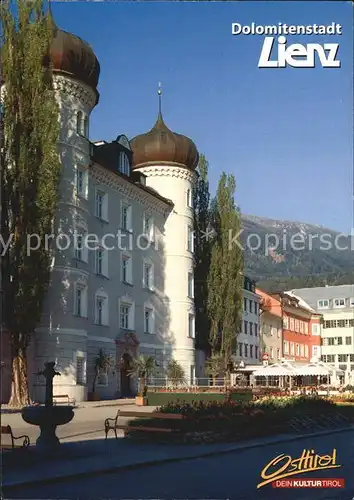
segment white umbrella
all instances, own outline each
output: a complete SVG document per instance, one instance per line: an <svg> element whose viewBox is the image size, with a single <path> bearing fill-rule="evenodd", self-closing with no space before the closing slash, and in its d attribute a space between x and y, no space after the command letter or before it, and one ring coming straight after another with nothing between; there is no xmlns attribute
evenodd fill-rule
<svg viewBox="0 0 354 500"><path fill-rule="evenodd" d="M295 369L295 374L299 376L328 376L329 374L329 370L322 366L315 364L309 364Z"/></svg>
<svg viewBox="0 0 354 500"><path fill-rule="evenodd" d="M290 376L295 374L293 370L292 369L281 365L277 363L275 364L266 366L259 369L254 372L255 377L256 376Z"/></svg>

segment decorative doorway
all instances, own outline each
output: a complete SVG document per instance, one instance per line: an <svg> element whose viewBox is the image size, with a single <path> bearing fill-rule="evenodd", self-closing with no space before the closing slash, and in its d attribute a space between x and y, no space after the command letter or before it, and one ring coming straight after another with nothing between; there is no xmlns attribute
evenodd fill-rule
<svg viewBox="0 0 354 500"><path fill-rule="evenodd" d="M131 355L127 352L125 352L122 357L120 365L120 379L121 397L126 398L132 397L133 395L131 388L131 378L130 372L132 365L132 359Z"/></svg>
<svg viewBox="0 0 354 500"><path fill-rule="evenodd" d="M119 380L120 386L118 389L120 396L124 398L130 398L134 396L136 392L136 382L135 377L130 375L129 373L132 367L133 358L136 358L138 350L139 342L134 332L123 331L116 339L116 351L117 371L120 375Z"/></svg>

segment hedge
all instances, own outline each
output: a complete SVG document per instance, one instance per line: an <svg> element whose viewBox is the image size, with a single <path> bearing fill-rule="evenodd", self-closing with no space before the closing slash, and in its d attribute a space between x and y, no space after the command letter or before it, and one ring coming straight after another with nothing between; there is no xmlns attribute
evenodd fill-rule
<svg viewBox="0 0 354 500"><path fill-rule="evenodd" d="M165 405L169 403L181 402L192 403L192 401L207 401L211 402L213 401L220 402L224 401L228 396L224 393L177 393L151 392L147 392L147 404L150 406L160 406ZM230 395L230 398L235 401L250 401L252 398L252 392L247 392L239 393L235 392Z"/></svg>

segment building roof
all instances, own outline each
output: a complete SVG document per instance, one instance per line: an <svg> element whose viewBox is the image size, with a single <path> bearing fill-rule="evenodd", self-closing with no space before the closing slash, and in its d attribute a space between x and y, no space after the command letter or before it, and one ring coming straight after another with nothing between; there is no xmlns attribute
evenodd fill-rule
<svg viewBox="0 0 354 500"><path fill-rule="evenodd" d="M120 177L121 177L138 188L150 194L170 207L174 206L173 201L163 196L157 191L151 187L146 185L141 181L146 177L138 172L132 171L130 176L120 172L116 165L116 161L120 150L124 150L129 157L131 157L131 151L127 150L122 144L116 141L109 143L105 141L101 141L95 144L91 144L91 161L96 164Z"/></svg>
<svg viewBox="0 0 354 500"><path fill-rule="evenodd" d="M314 313L316 313L316 311L302 298L294 293L294 291L289 291L285 292L285 294L291 297L296 299L298 302L299 307L300 307Z"/></svg>
<svg viewBox="0 0 354 500"><path fill-rule="evenodd" d="M100 72L100 65L98 60L89 44L77 36L68 32L61 30L54 24L54 33L49 52L49 57L52 64L52 72L70 76L86 84L96 91L98 102L98 95L97 88Z"/></svg>
<svg viewBox="0 0 354 500"><path fill-rule="evenodd" d="M309 288L295 289L290 292L297 295L307 302L310 306L317 310L318 310L318 300L332 300L338 298L354 298L354 285L338 285L336 286L330 286Z"/></svg>
<svg viewBox="0 0 354 500"><path fill-rule="evenodd" d="M148 132L134 137L130 142L133 153L133 161L132 168L138 168L151 165L173 165L185 167L194 170L197 166L199 158L198 151L193 141L189 138L185 136L171 131L164 122L161 112L159 112L157 120L152 129Z"/></svg>

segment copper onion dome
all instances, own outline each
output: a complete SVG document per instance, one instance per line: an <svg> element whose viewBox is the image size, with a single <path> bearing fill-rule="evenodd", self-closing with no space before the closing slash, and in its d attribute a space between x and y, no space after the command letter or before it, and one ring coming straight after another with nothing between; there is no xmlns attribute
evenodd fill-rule
<svg viewBox="0 0 354 500"><path fill-rule="evenodd" d="M61 30L54 24L54 36L51 43L49 55L52 63L54 72L69 76L86 84L95 90L99 81L100 67L99 62L92 49L87 43L77 36Z"/></svg>
<svg viewBox="0 0 354 500"><path fill-rule="evenodd" d="M191 169L195 169L198 163L199 157L198 151L193 141L185 136L171 131L164 123L161 112L160 110L154 127L148 132L137 136L130 141L133 154L132 169L155 164L158 165L179 165Z"/></svg>

